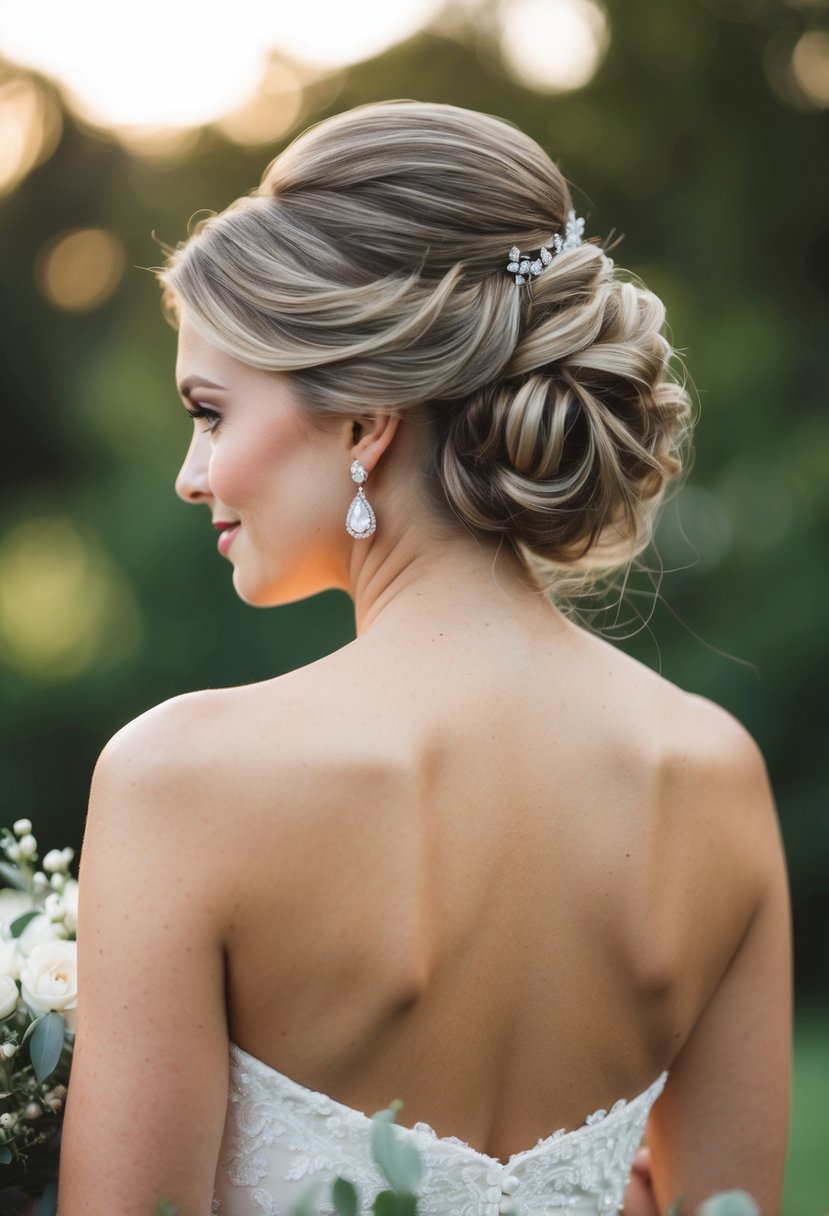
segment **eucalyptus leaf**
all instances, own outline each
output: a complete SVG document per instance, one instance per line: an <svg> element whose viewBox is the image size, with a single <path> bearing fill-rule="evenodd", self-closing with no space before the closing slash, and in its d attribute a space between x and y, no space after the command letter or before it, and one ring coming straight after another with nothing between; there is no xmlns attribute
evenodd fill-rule
<svg viewBox="0 0 829 1216"><path fill-rule="evenodd" d="M20 1042L19 1046L23 1046L33 1033L38 1024L43 1020L44 1015L41 1014L32 1021L27 1028Z"/></svg>
<svg viewBox="0 0 829 1216"><path fill-rule="evenodd" d="M65 1034L65 1020L59 1012L51 1011L39 1020L30 1041L30 1055L38 1081L42 1082L53 1072L59 1061Z"/></svg>
<svg viewBox="0 0 829 1216"><path fill-rule="evenodd" d="M390 1107L372 1116L372 1153L375 1161L387 1179L393 1190L403 1192L414 1192L422 1176L423 1164L418 1150L411 1144L401 1141L396 1134L393 1124L396 1112L400 1107L401 1103L395 1103Z"/></svg>
<svg viewBox="0 0 829 1216"><path fill-rule="evenodd" d="M339 1216L357 1216L358 1202L357 1192L353 1184L348 1180L342 1177L338 1177L332 1187L332 1201Z"/></svg>
<svg viewBox="0 0 829 1216"><path fill-rule="evenodd" d="M742 1190L733 1190L714 1195L703 1203L698 1210L698 1216L761 1216L759 1207L751 1195Z"/></svg>
<svg viewBox="0 0 829 1216"><path fill-rule="evenodd" d="M11 1150L6 1146L0 1146L0 1164L8 1164L12 1158Z"/></svg>
<svg viewBox="0 0 829 1216"><path fill-rule="evenodd" d="M372 1204L372 1210L376 1216L397 1216L397 1197L394 1191L385 1190L379 1193L375 1198Z"/></svg>
<svg viewBox="0 0 829 1216"><path fill-rule="evenodd" d="M6 885L17 890L26 892L28 889L26 882L15 867L4 861L0 861L0 876L4 881Z"/></svg>
<svg viewBox="0 0 829 1216"><path fill-rule="evenodd" d="M31 909L21 914L10 923L9 927L9 931L12 937L16 939L20 937L23 931L30 922L42 913L42 909Z"/></svg>
<svg viewBox="0 0 829 1216"><path fill-rule="evenodd" d="M58 1188L56 1180L52 1180L47 1184L42 1193L35 1201L34 1208L34 1216L55 1216L57 1209Z"/></svg>

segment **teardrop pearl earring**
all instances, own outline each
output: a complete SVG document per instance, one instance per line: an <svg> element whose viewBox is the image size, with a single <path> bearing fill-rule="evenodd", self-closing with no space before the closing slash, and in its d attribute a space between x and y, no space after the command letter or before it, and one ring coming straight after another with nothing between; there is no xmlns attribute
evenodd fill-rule
<svg viewBox="0 0 829 1216"><path fill-rule="evenodd" d="M374 511L364 494L361 484L366 481L368 475L367 471L360 461L356 459L352 462L350 470L352 479L358 486L358 490L348 509L345 523L346 529L351 536L356 539L366 539L376 531L376 519Z"/></svg>

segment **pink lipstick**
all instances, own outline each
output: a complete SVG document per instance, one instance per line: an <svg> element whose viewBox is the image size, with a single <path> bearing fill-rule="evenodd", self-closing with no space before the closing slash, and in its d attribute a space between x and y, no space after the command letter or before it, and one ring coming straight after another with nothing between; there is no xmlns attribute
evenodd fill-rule
<svg viewBox="0 0 829 1216"><path fill-rule="evenodd" d="M223 556L226 556L241 524L228 521L214 521L213 526L221 532L217 544L218 549Z"/></svg>

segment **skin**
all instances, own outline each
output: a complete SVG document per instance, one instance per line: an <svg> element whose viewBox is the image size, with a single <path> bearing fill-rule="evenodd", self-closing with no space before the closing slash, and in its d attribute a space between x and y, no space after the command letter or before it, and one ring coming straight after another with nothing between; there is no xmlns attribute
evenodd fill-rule
<svg viewBox="0 0 829 1216"><path fill-rule="evenodd" d="M676 686L571 622L537 592L514 555L425 510L422 489L428 434L379 411L313 426L287 379L248 368L201 337L184 312L176 376L216 381L224 390L193 389L193 399L215 414L198 420L175 489L213 520L240 524L227 555L238 596L257 607L289 603L329 588L343 588L354 601L357 638L327 658L272 681L178 697L133 721L109 742L96 768L81 862L78 1036L63 1139L59 1216L108 1211L144 1216L162 1196L195 1213L208 1211L226 1110L229 1040L298 1081L365 1112L402 1098L401 1124L423 1121L503 1160L559 1127L577 1128L593 1110L639 1094L666 1068L670 1078L647 1123L650 1156L639 1155L627 1195L626 1216L660 1216L680 1193L691 1207L717 1190L743 1186L769 1216L778 1214L789 1105L791 955L788 891L777 817L762 756L748 732L725 710ZM370 540L354 541L344 528L353 458L361 459L379 526Z"/></svg>

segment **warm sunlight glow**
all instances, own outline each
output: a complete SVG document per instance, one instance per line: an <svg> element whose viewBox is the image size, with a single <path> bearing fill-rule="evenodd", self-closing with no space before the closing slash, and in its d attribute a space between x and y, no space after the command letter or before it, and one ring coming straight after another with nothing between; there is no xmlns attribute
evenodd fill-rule
<svg viewBox="0 0 829 1216"><path fill-rule="evenodd" d="M499 12L502 51L508 67L521 83L543 92L563 92L583 87L592 79L606 51L608 43L608 26L605 11L595 0L503 0Z"/></svg>
<svg viewBox="0 0 829 1216"><path fill-rule="evenodd" d="M38 257L35 266L35 277L41 291L52 304L65 311L88 311L98 307L112 294L122 277L125 265L125 254L122 244L113 234L101 229L82 229L63 233L51 241Z"/></svg>
<svg viewBox="0 0 829 1216"><path fill-rule="evenodd" d="M68 516L51 516L32 519L17 525L0 542L0 656L25 674L47 680L64 680L94 666L107 666L128 654L141 639L141 615L130 588L93 538L82 536Z"/></svg>
<svg viewBox="0 0 829 1216"><path fill-rule="evenodd" d="M62 129L62 119L56 103L32 81L21 75L0 82L0 198L11 192L36 165L43 162L53 152L59 141Z"/></svg>
<svg viewBox="0 0 829 1216"><path fill-rule="evenodd" d="M240 145L268 144L277 141L295 125L301 113L302 95L302 83L297 73L286 64L275 61L269 65L259 91L243 105L219 121L218 128L227 138Z"/></svg>
<svg viewBox="0 0 829 1216"><path fill-rule="evenodd" d="M803 92L816 106L823 107L829 106L829 32L813 30L803 34L795 46L792 57L792 68L797 83Z"/></svg>
<svg viewBox="0 0 829 1216"><path fill-rule="evenodd" d="M442 0L350 0L306 0L296 5L249 0L200 0L75 0L3 0L0 28L0 54L57 79L64 86L76 111L90 122L107 127L189 127L216 121L242 109L260 85L271 50L325 69L366 58L413 33L442 8ZM267 125L262 113L238 122L236 131L262 131ZM286 90L273 129L290 122L291 100Z"/></svg>

